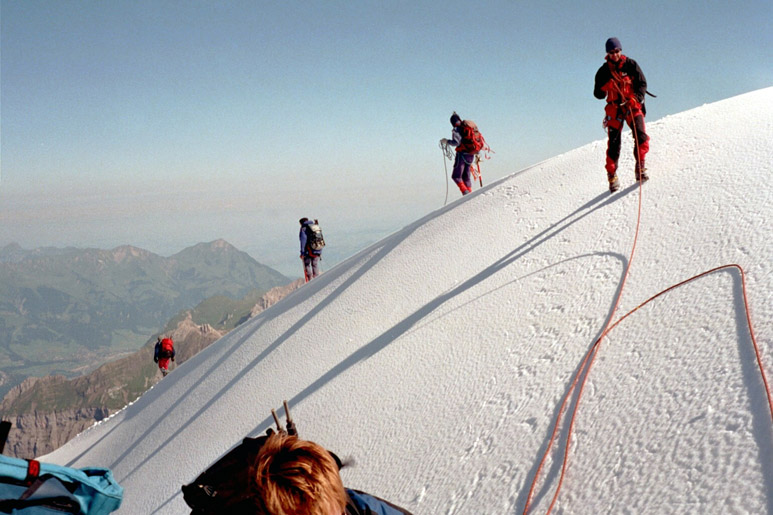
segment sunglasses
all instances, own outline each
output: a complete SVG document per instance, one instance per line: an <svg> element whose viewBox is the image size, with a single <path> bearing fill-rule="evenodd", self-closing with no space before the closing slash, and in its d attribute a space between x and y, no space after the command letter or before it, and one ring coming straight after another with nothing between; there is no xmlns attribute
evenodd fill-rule
<svg viewBox="0 0 773 515"><path fill-rule="evenodd" d="M621 49L616 49L608 53L609 55L613 55L621 53Z"/></svg>

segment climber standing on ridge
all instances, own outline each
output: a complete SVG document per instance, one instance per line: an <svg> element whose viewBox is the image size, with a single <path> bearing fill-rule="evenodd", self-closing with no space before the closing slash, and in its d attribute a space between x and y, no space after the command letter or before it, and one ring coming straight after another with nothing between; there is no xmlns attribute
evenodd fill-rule
<svg viewBox="0 0 773 515"><path fill-rule="evenodd" d="M305 280L307 282L316 277L320 274L319 265L322 250L325 244L321 229L317 220L311 220L305 217L299 220L300 226L299 241L300 239L300 257L303 263Z"/></svg>
<svg viewBox="0 0 773 515"><path fill-rule="evenodd" d="M173 341L171 337L166 337L162 339L157 336L157 343L155 344L154 355L154 360L158 365L164 378L169 372L169 359L174 363L176 354Z"/></svg>
<svg viewBox="0 0 773 515"><path fill-rule="evenodd" d="M456 154L451 179L457 184L463 196L472 192L471 167L475 163L476 156L485 145L485 142L475 123L469 120L463 120L455 111L449 120L453 127L451 140L444 138L440 140L441 147L451 146L456 148Z"/></svg>
<svg viewBox="0 0 773 515"><path fill-rule="evenodd" d="M636 61L622 54L620 41L613 37L606 40L606 62L600 67L595 76L594 96L599 99L606 99L604 126L608 134L608 143L605 166L607 173L610 192L616 192L620 186L616 171L621 147L621 134L624 122L631 128L634 138L635 177L637 181L643 182L648 180L645 165L645 156L649 149L649 137L646 133L644 118L647 112L644 103L647 92L647 84L645 76Z"/></svg>

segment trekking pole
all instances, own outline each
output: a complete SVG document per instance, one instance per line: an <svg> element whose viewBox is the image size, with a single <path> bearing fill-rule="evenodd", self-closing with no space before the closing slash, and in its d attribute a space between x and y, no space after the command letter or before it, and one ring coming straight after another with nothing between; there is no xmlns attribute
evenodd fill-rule
<svg viewBox="0 0 773 515"><path fill-rule="evenodd" d="M448 175L446 163L446 158L447 154L445 149L443 147L442 143L438 146L440 146L442 154L443 154L444 172L445 177L446 181L446 193L445 197L444 206L445 207L447 203L449 186L448 182Z"/></svg>
<svg viewBox="0 0 773 515"><path fill-rule="evenodd" d="M276 412L272 407L271 412L272 416L277 427L278 432L287 434L291 436L297 436L297 430L293 420L292 419L290 414L288 405L286 399L283 402L286 418L286 429L283 429L280 421Z"/></svg>
<svg viewBox="0 0 773 515"><path fill-rule="evenodd" d="M293 420L292 420L289 409L288 404L286 400L284 400L283 403L285 411L286 417L286 425L287 433L292 436L297 436L297 430Z"/></svg>
<svg viewBox="0 0 773 515"><path fill-rule="evenodd" d="M272 407L271 412L272 416L274 420L278 430L280 433L285 431L282 428L280 421L275 411Z"/></svg>

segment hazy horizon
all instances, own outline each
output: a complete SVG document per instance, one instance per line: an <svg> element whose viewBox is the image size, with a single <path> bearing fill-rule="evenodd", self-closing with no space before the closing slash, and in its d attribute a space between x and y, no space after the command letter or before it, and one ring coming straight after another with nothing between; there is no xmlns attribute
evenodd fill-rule
<svg viewBox="0 0 773 515"><path fill-rule="evenodd" d="M425 214L416 207L420 204L403 201L380 206L391 215L387 220L373 211L379 200L363 198L358 206L350 205L348 213L358 213L356 217L342 216L335 205L313 211L291 206L273 205L255 211L248 193L230 197L227 210L205 205L208 195L205 191L186 195L185 201L175 202L171 213L161 209L153 214L153 206L162 206L168 200L165 194L120 195L104 198L86 195L76 196L68 202L59 202L53 210L45 200L31 195L10 199L5 205L7 214L0 228L0 248L15 242L27 250L45 247L65 247L110 249L127 244L167 257L195 244L222 238L260 262L292 278L302 277L298 256L298 214L319 219L328 244L323 254L323 270L328 269L356 252ZM92 219L93 203L109 205L104 215ZM28 234L18 229L36 221L39 225L35 234ZM437 195L440 208L445 197L443 192Z"/></svg>
<svg viewBox="0 0 773 515"><path fill-rule="evenodd" d="M139 0L127 3L0 0L1 104L0 246L15 241L26 248L45 246L110 247L128 243L164 255L202 241L223 238L267 265L288 274L294 269L297 221L302 216L320 218L330 242L325 267L443 205L446 180L438 139L450 136L449 116L454 111L475 121L496 153L483 166L484 184L603 137L603 103L592 97L593 75L604 59L604 41L612 35L621 39L624 53L639 62L656 97L647 99L648 123L683 110L773 85L773 3L758 0L734 4L651 3L641 10L611 0L587 5L566 1L530 5L499 1L472 5L461 1L384 4L379 2L259 3L243 0L224 3ZM604 182L603 154L598 157L599 181ZM652 141L653 156L664 142ZM452 185L448 200L460 197Z"/></svg>

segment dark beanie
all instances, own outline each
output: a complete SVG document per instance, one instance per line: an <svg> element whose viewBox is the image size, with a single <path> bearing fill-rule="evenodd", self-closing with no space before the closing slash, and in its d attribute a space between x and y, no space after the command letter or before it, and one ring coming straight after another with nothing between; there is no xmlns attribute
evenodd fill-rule
<svg viewBox="0 0 773 515"><path fill-rule="evenodd" d="M619 39L612 37L613 38L609 38L606 42L606 52L609 53L617 49L622 49L621 43L620 43Z"/></svg>
<svg viewBox="0 0 773 515"><path fill-rule="evenodd" d="M460 116L455 112L454 112L450 119L450 123L454 126L462 121Z"/></svg>

